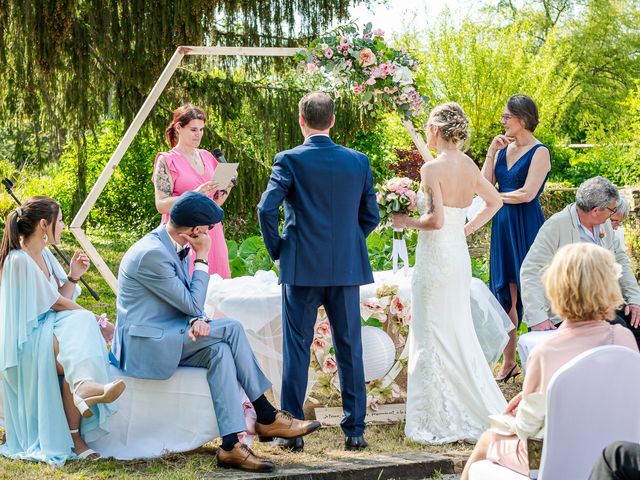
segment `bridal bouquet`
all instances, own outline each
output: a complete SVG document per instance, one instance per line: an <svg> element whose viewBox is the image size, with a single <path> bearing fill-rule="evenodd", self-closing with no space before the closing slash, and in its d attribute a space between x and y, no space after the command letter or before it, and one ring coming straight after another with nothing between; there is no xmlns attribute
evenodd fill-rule
<svg viewBox="0 0 640 480"><path fill-rule="evenodd" d="M417 210L417 193L418 183L408 178L404 177L400 178L390 178L386 183L376 186L377 204L378 202L380 213L380 222L382 226L389 226L392 214L405 214L409 215ZM392 256L394 274L398 269L398 260L402 260L405 273L407 273L409 265L408 253L404 236L404 229L394 229L394 234Z"/></svg>

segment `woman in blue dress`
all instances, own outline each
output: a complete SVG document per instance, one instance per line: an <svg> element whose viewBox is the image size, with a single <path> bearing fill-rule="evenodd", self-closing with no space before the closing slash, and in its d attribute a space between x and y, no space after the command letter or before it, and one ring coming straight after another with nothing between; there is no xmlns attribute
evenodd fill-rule
<svg viewBox="0 0 640 480"><path fill-rule="evenodd" d="M89 265L88 259L80 250L74 254L68 276L46 247L47 243L58 244L64 225L59 205L49 197L33 197L8 215L0 249L0 372L4 396L6 443L0 447L0 454L11 458L41 461L55 465L63 465L68 458L95 459L100 456L86 445L108 433L108 417L116 411L112 403L125 388L123 381L109 382L107 351L103 336L110 337L113 325L103 325L103 335L94 315L72 301L80 292L76 284Z"/></svg>
<svg viewBox="0 0 640 480"><path fill-rule="evenodd" d="M504 205L494 217L492 222L490 256L490 289L518 328L522 316L522 306L520 298L520 267L544 220L539 198L551 168L551 159L548 147L535 138L533 133L539 122L537 105L526 95L518 94L510 97L501 117L505 132L492 140L482 171L483 175L493 184L497 184ZM517 328L509 332L509 341L504 351L501 369L496 380L505 382L519 374L516 359Z"/></svg>

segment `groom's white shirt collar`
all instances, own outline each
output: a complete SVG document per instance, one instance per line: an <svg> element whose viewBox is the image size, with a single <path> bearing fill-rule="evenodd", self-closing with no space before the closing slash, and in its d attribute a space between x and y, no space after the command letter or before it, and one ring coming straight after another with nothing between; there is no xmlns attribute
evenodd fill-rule
<svg viewBox="0 0 640 480"><path fill-rule="evenodd" d="M313 137L322 136L330 138L330 135L326 134L312 134L314 135L310 135L305 139L309 139Z"/></svg>

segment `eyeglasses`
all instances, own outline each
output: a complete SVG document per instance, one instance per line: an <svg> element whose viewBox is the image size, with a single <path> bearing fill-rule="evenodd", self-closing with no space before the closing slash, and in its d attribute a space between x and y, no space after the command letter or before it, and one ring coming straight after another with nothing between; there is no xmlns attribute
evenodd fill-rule
<svg viewBox="0 0 640 480"><path fill-rule="evenodd" d="M215 224L212 224L208 226L208 230L210 230L214 228Z"/></svg>
<svg viewBox="0 0 640 480"><path fill-rule="evenodd" d="M503 121L507 121L514 117L510 114L502 114L501 116L501 120Z"/></svg>
<svg viewBox="0 0 640 480"><path fill-rule="evenodd" d="M616 213L617 211L617 207L616 207L613 209L612 209L607 206L608 207L604 207L610 212L609 218L610 217Z"/></svg>

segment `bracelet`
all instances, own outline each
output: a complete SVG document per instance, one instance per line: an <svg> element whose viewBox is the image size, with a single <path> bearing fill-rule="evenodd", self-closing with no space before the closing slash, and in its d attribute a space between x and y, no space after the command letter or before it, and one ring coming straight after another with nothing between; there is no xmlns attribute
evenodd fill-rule
<svg viewBox="0 0 640 480"><path fill-rule="evenodd" d="M207 260L203 259L196 259L194 262L194 264L199 263L201 263L208 266L209 265Z"/></svg>
<svg viewBox="0 0 640 480"><path fill-rule="evenodd" d="M76 279L69 275L66 279L72 283L77 284L79 282L80 278Z"/></svg>

